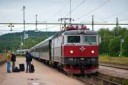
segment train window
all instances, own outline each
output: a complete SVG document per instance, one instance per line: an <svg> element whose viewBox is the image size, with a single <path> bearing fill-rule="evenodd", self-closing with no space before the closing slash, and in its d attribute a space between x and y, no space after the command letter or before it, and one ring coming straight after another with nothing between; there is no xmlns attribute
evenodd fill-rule
<svg viewBox="0 0 128 85"><path fill-rule="evenodd" d="M96 36L85 36L84 38L84 42L90 44L96 44Z"/></svg>
<svg viewBox="0 0 128 85"><path fill-rule="evenodd" d="M68 43L79 43L80 41L80 36L68 36Z"/></svg>

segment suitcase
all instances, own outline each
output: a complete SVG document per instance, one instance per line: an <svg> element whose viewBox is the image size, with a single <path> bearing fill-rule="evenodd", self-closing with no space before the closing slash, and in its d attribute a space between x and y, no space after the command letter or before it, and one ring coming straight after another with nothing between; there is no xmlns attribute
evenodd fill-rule
<svg viewBox="0 0 128 85"><path fill-rule="evenodd" d="M29 70L30 73L33 73L35 70L34 66L35 65L31 64Z"/></svg>
<svg viewBox="0 0 128 85"><path fill-rule="evenodd" d="M19 64L19 70L21 71L25 71L25 67L24 64Z"/></svg>

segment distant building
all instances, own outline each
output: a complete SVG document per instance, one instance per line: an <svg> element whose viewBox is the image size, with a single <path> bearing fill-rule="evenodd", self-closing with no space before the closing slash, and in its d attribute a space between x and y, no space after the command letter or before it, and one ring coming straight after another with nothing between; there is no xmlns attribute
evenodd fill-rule
<svg viewBox="0 0 128 85"><path fill-rule="evenodd" d="M19 50L16 50L16 55L25 55L25 54L28 49L23 49Z"/></svg>

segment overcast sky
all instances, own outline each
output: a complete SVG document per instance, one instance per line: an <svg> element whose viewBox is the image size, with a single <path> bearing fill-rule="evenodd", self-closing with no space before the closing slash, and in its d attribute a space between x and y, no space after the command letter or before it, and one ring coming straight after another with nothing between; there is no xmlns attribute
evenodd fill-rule
<svg viewBox="0 0 128 85"><path fill-rule="evenodd" d="M25 6L26 7L25 12L25 18L26 22L35 22L35 16L37 13L38 17L38 22L58 22L58 19L64 17L69 17L70 5L70 0L0 0L0 23L12 23L23 22L23 6ZM95 21L100 22L115 22L116 17L118 17L120 22L123 22L128 23L128 0L71 0L71 9L72 11L71 16L75 21L73 22L90 22L91 20L91 16L94 15L94 17ZM3 33L4 30L9 30L9 27L6 25L0 25L0 34ZM14 31L19 30L23 30L23 26L19 27L15 26L14 28L13 26ZM30 30L30 26L26 27L26 29ZM41 28L39 25L39 29L44 29L43 28L43 27Z"/></svg>

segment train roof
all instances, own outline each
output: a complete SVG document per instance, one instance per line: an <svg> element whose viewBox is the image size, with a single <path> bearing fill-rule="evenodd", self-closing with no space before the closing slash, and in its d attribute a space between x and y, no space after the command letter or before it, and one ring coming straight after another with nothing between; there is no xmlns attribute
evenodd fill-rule
<svg viewBox="0 0 128 85"><path fill-rule="evenodd" d="M64 34L65 35L75 35L80 34L93 35L97 35L99 34L95 31L89 30L72 30L63 32Z"/></svg>
<svg viewBox="0 0 128 85"><path fill-rule="evenodd" d="M80 34L93 35L98 35L98 32L90 30L64 30L62 31L61 31L55 34L52 38L57 38L55 37L62 35L60 34L69 35L76 35Z"/></svg>
<svg viewBox="0 0 128 85"><path fill-rule="evenodd" d="M30 50L34 49L38 47L44 43L52 39L53 37L54 36L50 36L50 37L46 39L43 41L42 41L34 46L30 48Z"/></svg>
<svg viewBox="0 0 128 85"><path fill-rule="evenodd" d="M43 44L46 45L44 44L49 44L47 42L52 39L57 37L58 36L62 35L60 34L69 35L76 35L80 34L91 35L97 35L99 34L95 31L89 30L63 30L65 31L61 31L55 34L55 35L48 38L34 46L29 49L31 50L37 48Z"/></svg>

